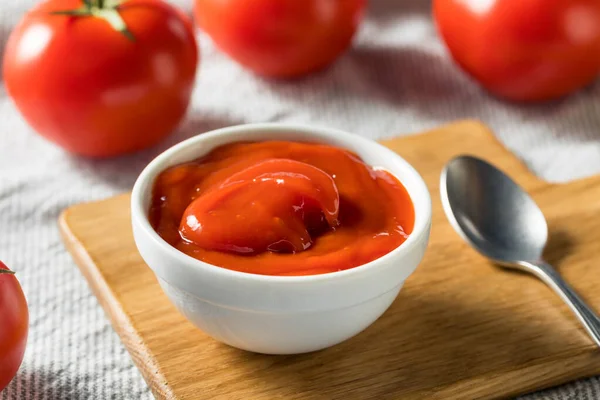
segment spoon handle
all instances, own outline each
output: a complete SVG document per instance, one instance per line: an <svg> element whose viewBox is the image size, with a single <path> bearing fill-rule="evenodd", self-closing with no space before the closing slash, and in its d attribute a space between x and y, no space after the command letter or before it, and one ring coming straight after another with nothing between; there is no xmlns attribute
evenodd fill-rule
<svg viewBox="0 0 600 400"><path fill-rule="evenodd" d="M543 261L537 262L527 262L528 266L532 269L534 273L557 293L569 306L582 323L596 344L600 347L600 319L578 294L568 285L551 265Z"/></svg>

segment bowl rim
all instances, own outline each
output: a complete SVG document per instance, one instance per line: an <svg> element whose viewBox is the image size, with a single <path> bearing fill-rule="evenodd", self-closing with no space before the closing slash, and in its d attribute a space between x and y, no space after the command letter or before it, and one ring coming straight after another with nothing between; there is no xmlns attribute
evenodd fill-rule
<svg viewBox="0 0 600 400"><path fill-rule="evenodd" d="M152 242L168 255L178 260L187 268L191 268L203 273L239 280L283 284L298 284L328 281L354 277L387 264L390 258L402 258L409 254L419 246L424 236L429 234L432 216L431 195L423 179L413 166L397 153L374 140L355 134L332 128L303 124L266 122L235 125L198 134L174 145L162 152L146 165L134 183L130 201L132 223L138 225ZM145 196L151 191L156 176L166 168L173 157L179 153L190 148L202 146L203 142L222 136L235 136L233 140L223 142L230 143L241 140L236 135L243 134L255 135L280 133L284 131L306 135L306 142L325 143L332 138L345 141L357 141L367 146L376 146L376 150L395 158L401 165L404 173L410 175L414 186L408 187L405 182L406 178L402 179L395 173L388 171L403 184L409 195L415 211L415 221L412 232L404 243L382 256L365 264L339 271L313 275L290 276L266 275L233 270L204 262L184 253L167 243L151 226L144 205ZM415 202L415 191L420 191L421 202ZM360 156L360 152L354 151ZM342 145L337 147L346 148Z"/></svg>

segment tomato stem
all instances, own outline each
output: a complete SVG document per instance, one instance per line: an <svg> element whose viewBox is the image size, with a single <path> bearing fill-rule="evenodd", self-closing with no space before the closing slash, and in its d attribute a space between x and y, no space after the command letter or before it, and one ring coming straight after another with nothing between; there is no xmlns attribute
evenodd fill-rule
<svg viewBox="0 0 600 400"><path fill-rule="evenodd" d="M127 27L127 26L119 12L119 6L122 2L122 0L82 0L83 6L76 9L62 10L50 12L51 15L63 15L75 17L86 17L93 16L104 20L114 29L122 34L130 41L135 41L135 37Z"/></svg>
<svg viewBox="0 0 600 400"><path fill-rule="evenodd" d="M13 271L4 269L0 269L0 275L3 274L9 274L13 275L16 273Z"/></svg>
<svg viewBox="0 0 600 400"><path fill-rule="evenodd" d="M105 20L109 24L117 31L121 33L128 39L132 41L135 41L133 34L129 31L124 21L116 8L92 8L91 15L98 17Z"/></svg>

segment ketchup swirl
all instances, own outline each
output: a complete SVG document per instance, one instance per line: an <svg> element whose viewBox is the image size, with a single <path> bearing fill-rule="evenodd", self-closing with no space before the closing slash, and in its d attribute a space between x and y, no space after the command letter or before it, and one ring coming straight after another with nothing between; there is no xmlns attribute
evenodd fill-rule
<svg viewBox="0 0 600 400"><path fill-rule="evenodd" d="M370 167L354 154L343 149L325 145L305 143L272 141L249 143L235 143L220 147L198 160L172 167L162 172L155 181L150 211L150 222L159 235L173 246L191 256L214 265L239 271L271 275L308 275L338 271L361 265L380 257L402 244L412 231L414 223L414 208L405 187L388 172Z"/></svg>

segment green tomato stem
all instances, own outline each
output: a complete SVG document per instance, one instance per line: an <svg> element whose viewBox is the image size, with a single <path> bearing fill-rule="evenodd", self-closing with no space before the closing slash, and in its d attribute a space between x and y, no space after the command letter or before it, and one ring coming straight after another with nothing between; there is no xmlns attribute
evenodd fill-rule
<svg viewBox="0 0 600 400"><path fill-rule="evenodd" d="M5 274L9 274L13 275L16 273L13 271L4 269L0 269L0 275Z"/></svg>
<svg viewBox="0 0 600 400"><path fill-rule="evenodd" d="M50 12L51 15L63 15L75 17L89 17L91 16L102 19L114 29L131 41L135 41L135 37L128 28L120 14L119 7L123 0L82 0L83 6L77 9L61 10Z"/></svg>
<svg viewBox="0 0 600 400"><path fill-rule="evenodd" d="M117 31L121 33L131 41L135 41L133 34L129 31L124 21L116 8L108 8L104 9L100 8L94 8L90 11L92 15L105 20L109 24Z"/></svg>

